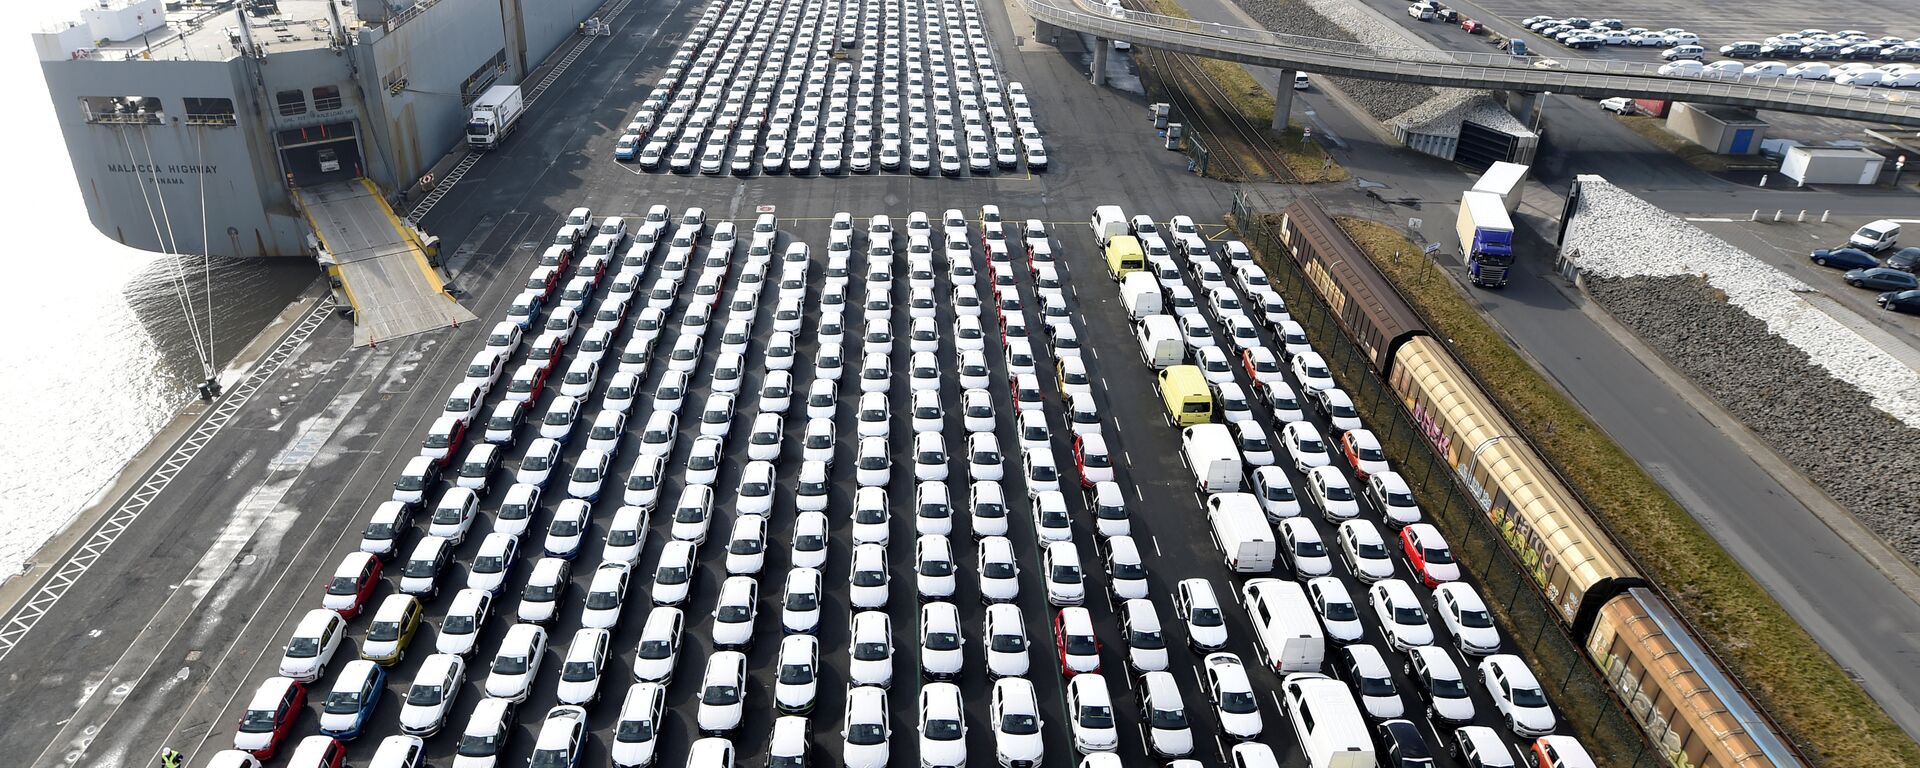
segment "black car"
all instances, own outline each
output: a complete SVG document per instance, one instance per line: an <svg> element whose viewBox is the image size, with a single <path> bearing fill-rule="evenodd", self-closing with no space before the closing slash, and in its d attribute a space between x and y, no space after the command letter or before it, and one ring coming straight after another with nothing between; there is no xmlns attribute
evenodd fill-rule
<svg viewBox="0 0 1920 768"><path fill-rule="evenodd" d="M1885 291L1908 291L1920 288L1920 279L1911 273L1884 267L1849 270L1844 276L1845 282L1851 286Z"/></svg>
<svg viewBox="0 0 1920 768"><path fill-rule="evenodd" d="M1409 720L1397 719L1382 723L1376 727L1376 738L1381 768L1434 768L1435 761L1417 726Z"/></svg>
<svg viewBox="0 0 1920 768"><path fill-rule="evenodd" d="M1877 300L1880 306L1885 310L1914 314L1920 314L1920 290L1907 290L1903 291L1881 293Z"/></svg>
<svg viewBox="0 0 1920 768"><path fill-rule="evenodd" d="M1887 267L1913 273L1920 268L1920 246L1911 246L1902 249L1889 256L1885 263Z"/></svg>
<svg viewBox="0 0 1920 768"><path fill-rule="evenodd" d="M1810 252L1809 258L1815 265L1840 269L1868 269L1881 266L1879 260L1862 250L1850 247L1816 249Z"/></svg>

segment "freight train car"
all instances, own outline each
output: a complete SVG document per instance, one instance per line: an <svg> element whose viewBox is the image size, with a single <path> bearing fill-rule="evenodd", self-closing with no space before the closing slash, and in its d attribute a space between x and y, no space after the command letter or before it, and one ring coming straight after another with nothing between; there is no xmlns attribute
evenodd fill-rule
<svg viewBox="0 0 1920 768"><path fill-rule="evenodd" d="M1388 280L1375 269L1370 260L1320 207L1303 200L1286 207L1280 223L1280 238L1317 291L1325 298L1347 334L1362 346L1375 370L1385 376L1399 347L1410 339L1429 335L1422 321L1401 299Z"/></svg>
<svg viewBox="0 0 1920 768"><path fill-rule="evenodd" d="M1802 764L1783 737L1777 732L1654 590L1636 587L1605 604L1585 641L1586 649L1624 702L1632 715L1672 765L1699 768L1783 768Z"/></svg>

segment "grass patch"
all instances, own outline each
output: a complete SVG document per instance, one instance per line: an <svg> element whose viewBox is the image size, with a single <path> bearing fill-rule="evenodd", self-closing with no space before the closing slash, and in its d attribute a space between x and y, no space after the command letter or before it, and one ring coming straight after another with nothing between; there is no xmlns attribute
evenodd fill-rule
<svg viewBox="0 0 1920 768"><path fill-rule="evenodd" d="M1228 103L1217 104L1209 89L1190 81L1185 72L1171 71L1158 72L1164 84L1184 90L1198 110L1231 109L1261 133L1289 171L1300 183L1325 183L1347 181L1351 175L1318 144L1302 138L1302 125L1292 119L1284 132L1271 131L1274 109L1273 98L1268 90L1254 79L1246 68L1234 62L1195 57L1200 66L1220 87ZM1265 168L1265 161L1236 133L1229 130L1210 134L1217 149L1232 153L1242 168ZM1192 16L1171 0L1143 0L1143 4L1155 13L1190 20ZM1211 115L1203 115L1209 124L1218 125ZM1180 54L1156 52L1161 57Z"/></svg>
<svg viewBox="0 0 1920 768"><path fill-rule="evenodd" d="M1575 405L1519 355L1458 290L1437 265L1391 225L1337 216L1339 223L1467 367L1484 380L1502 383L1487 394L1514 418L1533 443L1589 503L1617 539L1664 589L1694 626L1787 733L1816 763L1827 766L1920 765L1920 745L1916 745L1813 639L1654 480Z"/></svg>
<svg viewBox="0 0 1920 768"><path fill-rule="evenodd" d="M1729 156L1719 154L1683 138L1665 129L1661 118L1644 115L1632 115L1616 117L1625 126L1693 166L1709 173L1722 173L1731 169Z"/></svg>

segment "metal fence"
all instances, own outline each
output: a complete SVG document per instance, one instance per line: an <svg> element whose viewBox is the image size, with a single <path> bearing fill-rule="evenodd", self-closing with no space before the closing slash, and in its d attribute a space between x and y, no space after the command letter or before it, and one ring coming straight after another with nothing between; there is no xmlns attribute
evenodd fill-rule
<svg viewBox="0 0 1920 768"><path fill-rule="evenodd" d="M1361 346L1346 335L1324 298L1311 285L1296 261L1286 255L1277 232L1235 200L1235 226L1287 302L1292 317L1303 326L1396 467L1415 492L1426 514L1442 529L1490 607L1500 615L1508 632L1507 647L1526 659L1569 726L1600 764L1616 768L1671 768L1662 751L1652 744L1577 639L1559 619L1553 603L1537 586L1519 553L1509 546L1470 489L1425 438L1425 434Z"/></svg>

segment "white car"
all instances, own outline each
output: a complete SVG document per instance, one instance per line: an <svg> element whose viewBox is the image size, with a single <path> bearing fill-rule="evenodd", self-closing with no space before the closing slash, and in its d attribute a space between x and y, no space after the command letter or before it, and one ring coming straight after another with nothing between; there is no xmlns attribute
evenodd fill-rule
<svg viewBox="0 0 1920 768"><path fill-rule="evenodd" d="M1513 733L1525 740L1550 735L1556 727L1556 719L1544 692L1531 671L1520 657L1510 654L1497 654L1486 657L1480 664L1479 671L1483 687L1491 696L1502 718Z"/></svg>
<svg viewBox="0 0 1920 768"><path fill-rule="evenodd" d="M943 436L937 432L922 432L916 434L914 444L914 467L915 479L922 482L931 481L944 481L948 476L948 457Z"/></svg>
<svg viewBox="0 0 1920 768"><path fill-rule="evenodd" d="M962 394L961 407L963 418L963 425L968 432L977 436L983 433L990 437L998 422L995 413L991 393L984 389L969 389Z"/></svg>
<svg viewBox="0 0 1920 768"><path fill-rule="evenodd" d="M977 573L982 601L990 603L1008 603L1017 599L1019 592L1019 568L1010 539L1003 536L987 536L980 539L978 546Z"/></svg>
<svg viewBox="0 0 1920 768"><path fill-rule="evenodd" d="M593 500L597 499L603 486L613 458L605 451L588 447L575 461L575 465L568 482L568 495L575 500Z"/></svg>
<svg viewBox="0 0 1920 768"><path fill-rule="evenodd" d="M473 589L463 589L455 594L439 629L435 634L435 648L436 652L469 655L476 650L481 629L491 614L495 596L484 591Z"/></svg>
<svg viewBox="0 0 1920 768"><path fill-rule="evenodd" d="M1454 581L1438 585L1433 590L1436 610L1443 624L1454 638L1456 647L1464 654L1472 656L1487 656L1498 652L1501 645L1499 632L1484 602L1472 586L1463 582Z"/></svg>
<svg viewBox="0 0 1920 768"><path fill-rule="evenodd" d="M488 696L523 703L531 691L533 680L538 674L541 660L545 653L548 635L544 628L534 624L516 623L509 628L492 660L484 688Z"/></svg>
<svg viewBox="0 0 1920 768"><path fill-rule="evenodd" d="M663 458L671 457L678 440L678 416L675 412L658 410L659 399L656 395L656 409L649 416L642 432L641 443L638 451L641 455ZM526 467L523 459L522 473L526 473ZM520 482L530 482L523 478ZM530 448L529 455L533 455Z"/></svg>
<svg viewBox="0 0 1920 768"><path fill-rule="evenodd" d="M1405 480L1397 472L1386 471L1373 474L1366 479L1362 494L1381 514L1388 526L1401 527L1420 522L1423 513Z"/></svg>
<svg viewBox="0 0 1920 768"><path fill-rule="evenodd" d="M856 468L856 479L860 487L882 487L890 484L892 465L885 437L867 437L860 440Z"/></svg>
<svg viewBox="0 0 1920 768"><path fill-rule="evenodd" d="M1072 523L1070 513L1063 494L1057 490L1032 492L1029 497L1029 510L1034 526L1036 540L1043 544L1072 541Z"/></svg>
<svg viewBox="0 0 1920 768"><path fill-rule="evenodd" d="M515 476L515 483L525 484L542 489L552 476L553 470L559 459L561 446L558 441L543 437L532 441L523 457Z"/></svg>
<svg viewBox="0 0 1920 768"><path fill-rule="evenodd" d="M1250 474L1250 492L1254 494L1268 519L1276 521L1300 514L1300 505L1297 496L1284 470L1278 466L1256 467Z"/></svg>
<svg viewBox="0 0 1920 768"><path fill-rule="evenodd" d="M1018 445L1023 455L1030 455L1036 452L1050 450L1050 430L1043 412L1023 411L1017 414Z"/></svg>
<svg viewBox="0 0 1920 768"><path fill-rule="evenodd" d="M890 360L884 352L869 352L863 358L860 371L860 391L864 393L883 393L892 387ZM885 342L873 342L873 332L870 331L867 346L872 347L878 344L881 348L885 348Z"/></svg>
<svg viewBox="0 0 1920 768"><path fill-rule="evenodd" d="M830 495L833 487L828 465L823 461L807 460L802 463L795 487L795 509L800 512L823 511L828 508Z"/></svg>
<svg viewBox="0 0 1920 768"><path fill-rule="evenodd" d="M887 703L887 691L876 686L860 685L850 688L847 693L842 735L844 744L841 762L848 768L887 768L890 756L889 742L890 732L889 720L891 713Z"/></svg>
<svg viewBox="0 0 1920 768"><path fill-rule="evenodd" d="M717 482L720 465L724 458L724 440L719 437L702 435L694 439L683 469L682 480L689 485L711 485Z"/></svg>
<svg viewBox="0 0 1920 768"><path fill-rule="evenodd" d="M916 434L930 432L939 432L944 424L944 412L939 393L934 390L918 390L911 393L910 410L912 417L912 426Z"/></svg>
<svg viewBox="0 0 1920 768"><path fill-rule="evenodd" d="M1194 352L1194 364L1200 368L1204 380L1211 385L1232 383L1235 379L1236 366L1230 361L1226 353L1218 347L1204 347Z"/></svg>
<svg viewBox="0 0 1920 768"><path fill-rule="evenodd" d="M579 398L567 396L556 396L551 402L542 417L538 431L540 437L553 439L561 443L567 442L579 420L583 405Z"/></svg>
<svg viewBox="0 0 1920 768"><path fill-rule="evenodd" d="M854 609L878 609L886 606L889 590L889 578L886 565L884 544L864 543L855 545L852 557L850 573L851 589L849 599Z"/></svg>
<svg viewBox="0 0 1920 768"><path fill-rule="evenodd" d="M1206 656L1202 663L1204 688L1214 708L1222 730L1232 737L1244 741L1259 738L1264 726L1257 696L1249 679L1244 664L1236 654L1225 652L1216 652Z"/></svg>
<svg viewBox="0 0 1920 768"><path fill-rule="evenodd" d="M1306 582L1306 592L1325 630L1326 637L1336 643L1341 644L1357 642L1363 639L1363 628L1358 608L1342 580L1333 576L1324 576L1311 579Z"/></svg>
<svg viewBox="0 0 1920 768"><path fill-rule="evenodd" d="M1139 673L1167 670L1169 663L1165 635L1157 610L1151 600L1144 598L1131 598L1120 603L1120 632L1127 651L1126 661L1134 672Z"/></svg>
<svg viewBox="0 0 1920 768"><path fill-rule="evenodd" d="M729 576L722 584L716 606L712 613L713 623L710 634L715 647L730 650L744 649L750 646L755 636L754 627L758 605L758 581L750 576Z"/></svg>
<svg viewBox="0 0 1920 768"><path fill-rule="evenodd" d="M743 718L747 670L747 658L742 652L725 650L715 652L708 658L701 684L696 720L701 735L727 734L738 728Z"/></svg>
<svg viewBox="0 0 1920 768"><path fill-rule="evenodd" d="M1119 738L1115 714L1106 681L1101 674L1092 673L1077 675L1070 679L1066 687L1066 710L1075 749L1082 754L1117 751L1119 744Z"/></svg>
<svg viewBox="0 0 1920 768"><path fill-rule="evenodd" d="M1106 573L1109 588L1118 601L1148 597L1148 575L1144 560L1133 538L1128 535L1107 537L1106 554Z"/></svg>
<svg viewBox="0 0 1920 768"><path fill-rule="evenodd" d="M559 393L564 396L576 398L587 397L597 380L599 365L596 360L576 358L563 373Z"/></svg>
<svg viewBox="0 0 1920 768"><path fill-rule="evenodd" d="M729 575L757 575L764 567L767 542L765 517L760 515L744 514L736 516L733 527L728 539L725 567Z"/></svg>
<svg viewBox="0 0 1920 768"><path fill-rule="evenodd" d="M1265 429L1256 421L1249 420L1229 423L1230 428L1234 431L1245 464L1254 469L1270 467L1276 463L1276 451Z"/></svg>
<svg viewBox="0 0 1920 768"><path fill-rule="evenodd" d="M664 414L677 415L684 404L688 387L688 373L669 370L662 374L655 388L653 399L653 411L648 424L649 431L652 427L652 417Z"/></svg>
<svg viewBox="0 0 1920 768"><path fill-rule="evenodd" d="M823 568L826 564L828 545L828 520L823 512L803 512L796 514L789 554L792 565L796 567Z"/></svg>
<svg viewBox="0 0 1920 768"><path fill-rule="evenodd" d="M1215 651L1225 647L1228 639L1228 633L1220 603L1210 583L1204 578L1188 578L1176 583L1175 615L1184 622L1189 645L1199 651Z"/></svg>
<svg viewBox="0 0 1920 768"><path fill-rule="evenodd" d="M952 603L936 601L921 606L919 628L919 657L922 674L932 681L948 681L958 679L961 674L964 660L962 645L962 626L957 608Z"/></svg>
<svg viewBox="0 0 1920 768"><path fill-rule="evenodd" d="M819 654L818 640L810 634L787 635L780 644L776 668L775 705L782 714L804 714L813 710L818 690Z"/></svg>
<svg viewBox="0 0 1920 768"><path fill-rule="evenodd" d="M791 634L811 634L818 629L821 614L823 577L821 571L816 568L800 566L791 569L787 577L785 591L782 600L781 623L783 632Z"/></svg>
<svg viewBox="0 0 1920 768"><path fill-rule="evenodd" d="M886 491L880 488L861 488L856 491L852 516L852 539L855 544L887 544L890 537L890 507Z"/></svg>
<svg viewBox="0 0 1920 768"><path fill-rule="evenodd" d="M1394 576L1394 565L1382 534L1373 522L1365 520L1351 519L1339 524L1337 538L1342 560L1358 579L1369 583Z"/></svg>
<svg viewBox="0 0 1920 768"><path fill-rule="evenodd" d="M566 499L557 506L547 528L542 546L545 556L571 560L577 556L583 545L586 532L590 526L591 506L581 499Z"/></svg>
<svg viewBox="0 0 1920 768"><path fill-rule="evenodd" d="M882 610L861 610L854 613L851 624L849 663L847 674L851 686L889 686L892 680L893 652L890 617Z"/></svg>
<svg viewBox="0 0 1920 768"><path fill-rule="evenodd" d="M700 416L699 434L725 438L731 429L736 400L732 394L723 392L714 392L709 395Z"/></svg>
<svg viewBox="0 0 1920 768"><path fill-rule="evenodd" d="M655 572L650 593L656 605L677 605L686 601L689 596L694 580L696 546L690 542L676 539L665 543Z"/></svg>
<svg viewBox="0 0 1920 768"><path fill-rule="evenodd" d="M466 588L481 590L491 595L499 595L517 560L520 539L516 536L499 532L491 532L484 538L468 570Z"/></svg>
<svg viewBox="0 0 1920 768"><path fill-rule="evenodd" d="M994 682L990 699L989 720L993 729L996 754L999 765L1009 768L1039 768L1044 758L1043 722L1039 708L1037 695L1030 681L1019 677L1002 677Z"/></svg>
<svg viewBox="0 0 1920 768"><path fill-rule="evenodd" d="M1049 604L1059 607L1083 604L1086 596L1083 571L1077 550L1071 541L1056 541L1047 544L1043 561L1043 568Z"/></svg>
<svg viewBox="0 0 1920 768"><path fill-rule="evenodd" d="M585 705L597 700L611 641L611 630L604 628L587 627L576 631L563 658L557 690L557 698L562 704Z"/></svg>
<svg viewBox="0 0 1920 768"><path fill-rule="evenodd" d="M280 675L304 683L310 683L322 676L332 657L339 647L346 630L345 619L335 612L324 608L308 610L285 647L278 671Z"/></svg>
<svg viewBox="0 0 1920 768"><path fill-rule="evenodd" d="M811 749L808 718L796 715L785 715L775 719L768 745L768 764L772 766L805 766ZM688 765L700 768L732 768L731 755L731 743L724 740L715 740L729 749L727 761L717 763L702 763L689 760Z"/></svg>
<svg viewBox="0 0 1920 768"><path fill-rule="evenodd" d="M775 484L775 472L772 462L763 460L749 461L743 471L736 490L735 503L737 512L742 515L768 515L772 512Z"/></svg>
<svg viewBox="0 0 1920 768"><path fill-rule="evenodd" d="M1080 396L1069 396L1065 398L1066 420L1073 434L1077 436L1100 436L1103 430L1100 412L1093 398Z"/></svg>
<svg viewBox="0 0 1920 768"><path fill-rule="evenodd" d="M711 523L714 492L709 485L688 485L683 488L674 510L670 533L673 539L698 545L704 542Z"/></svg>
<svg viewBox="0 0 1920 768"><path fill-rule="evenodd" d="M776 461L782 452L784 437L784 418L780 413L762 412L755 417L748 440L747 457L754 461Z"/></svg>
<svg viewBox="0 0 1920 768"><path fill-rule="evenodd" d="M587 628L611 629L617 625L628 587L631 569L627 564L619 562L602 562L596 569L590 582L580 622Z"/></svg>
<svg viewBox="0 0 1920 768"><path fill-rule="evenodd" d="M516 618L523 623L543 624L551 622L555 619L564 596L571 570L570 561L555 557L544 557L535 562L516 610Z"/></svg>
<svg viewBox="0 0 1920 768"><path fill-rule="evenodd" d="M916 542L915 553L916 586L918 594L922 600L951 599L957 588L956 564L950 541L944 534L927 534L919 537Z"/></svg>
<svg viewBox="0 0 1920 768"><path fill-rule="evenodd" d="M1152 753L1159 758L1180 758L1193 754L1194 742L1191 725L1175 679L1171 673L1162 670L1144 673L1139 684L1140 692L1139 699L1148 730L1148 744ZM1246 765L1237 760L1236 765Z"/></svg>
<svg viewBox="0 0 1920 768"><path fill-rule="evenodd" d="M1295 377L1302 387L1311 390L1322 390L1336 387L1329 367L1319 354L1308 349L1291 355L1290 366Z"/></svg>
<svg viewBox="0 0 1920 768"><path fill-rule="evenodd" d="M961 691L957 685L944 682L935 682L922 687L919 698L919 753L921 764L926 768L965 768L967 760L965 717Z"/></svg>
<svg viewBox="0 0 1920 768"><path fill-rule="evenodd" d="M635 680L643 682L665 683L671 680L680 646L680 638L685 616L680 609L667 606L657 606L651 610L643 626L637 648L633 669Z"/></svg>
<svg viewBox="0 0 1920 768"><path fill-rule="evenodd" d="M464 680L466 668L464 659L458 655L437 653L427 657L415 674L399 714L399 720L402 732L410 736L429 737L441 730Z"/></svg>
<svg viewBox="0 0 1920 768"><path fill-rule="evenodd" d="M1429 718L1439 721L1436 725L1457 726L1470 724L1475 718L1475 705L1463 675L1453 658L1444 649L1433 646L1423 646L1410 649L1403 669L1426 697Z"/></svg>
<svg viewBox="0 0 1920 768"><path fill-rule="evenodd" d="M1314 467L1306 471L1305 483L1307 494L1320 509L1324 518L1332 524L1355 519L1360 513L1357 499L1349 483L1337 467L1329 465Z"/></svg>
<svg viewBox="0 0 1920 768"><path fill-rule="evenodd" d="M1216 346L1216 342L1210 325L1203 315L1196 313L1190 315L1186 315L1179 318L1183 338L1190 354L1199 355L1199 350Z"/></svg>
<svg viewBox="0 0 1920 768"><path fill-rule="evenodd" d="M1296 469L1304 473L1316 467L1328 466L1331 462L1327 445L1316 426L1308 421L1297 421L1285 425L1281 431L1282 441Z"/></svg>
<svg viewBox="0 0 1920 768"><path fill-rule="evenodd" d="M1311 521L1303 517L1283 519L1277 527L1283 550L1296 578L1302 580L1331 574L1331 560L1323 540Z"/></svg>
<svg viewBox="0 0 1920 768"><path fill-rule="evenodd" d="M1409 648L1434 644L1434 635L1426 614L1416 594L1407 582L1397 578L1377 581L1368 588L1369 603L1389 644L1393 649L1403 651Z"/></svg>
<svg viewBox="0 0 1920 768"><path fill-rule="evenodd" d="M1406 713L1405 705L1386 661L1377 648L1366 644L1349 644L1334 653L1338 660L1333 666L1353 690L1363 712L1370 720L1379 721L1404 717Z"/></svg>
<svg viewBox="0 0 1920 768"><path fill-rule="evenodd" d="M603 409L596 416L588 432L587 450L598 451L611 458L618 455L626 434L626 414L620 411Z"/></svg>
<svg viewBox="0 0 1920 768"><path fill-rule="evenodd" d="M885 395L881 393L865 393L858 400L856 411L858 425L857 434L860 438L889 437L891 419L890 406Z"/></svg>
<svg viewBox="0 0 1920 768"><path fill-rule="evenodd" d="M1257 385L1263 398L1272 412L1275 420L1284 424L1303 421L1306 416L1298 396L1290 386L1281 381L1264 381Z"/></svg>
<svg viewBox="0 0 1920 768"><path fill-rule="evenodd" d="M658 751L659 734L664 723L665 686L651 682L641 682L630 687L623 701L609 747L611 763L618 768L644 768L652 764Z"/></svg>
<svg viewBox="0 0 1920 768"><path fill-rule="evenodd" d="M602 555L602 563L617 563L631 567L637 562L646 540L650 521L650 507L635 506L630 504L618 508L607 528Z"/></svg>

